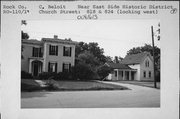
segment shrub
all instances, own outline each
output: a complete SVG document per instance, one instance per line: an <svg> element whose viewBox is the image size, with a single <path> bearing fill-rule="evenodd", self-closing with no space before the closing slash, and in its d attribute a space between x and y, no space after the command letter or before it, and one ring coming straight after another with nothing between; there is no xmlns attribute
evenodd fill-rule
<svg viewBox="0 0 180 119"><path fill-rule="evenodd" d="M73 79L72 74L71 72L60 72L56 75L55 80L72 80Z"/></svg>
<svg viewBox="0 0 180 119"><path fill-rule="evenodd" d="M97 72L100 77L100 79L103 79L108 76L108 74L113 70L111 68L105 65L101 65L103 66L98 67Z"/></svg>
<svg viewBox="0 0 180 119"><path fill-rule="evenodd" d="M56 90L60 89L59 88L58 86L53 83L48 83L46 84L47 86L45 89L49 91Z"/></svg>
<svg viewBox="0 0 180 119"><path fill-rule="evenodd" d="M33 77L31 76L33 75L25 71L21 71L21 78L24 79L32 79Z"/></svg>
<svg viewBox="0 0 180 119"><path fill-rule="evenodd" d="M38 78L41 80L46 80L50 78L55 78L57 75L57 73L53 72L41 72L43 73L39 74Z"/></svg>
<svg viewBox="0 0 180 119"><path fill-rule="evenodd" d="M88 64L81 62L79 63L72 68L72 74L73 78L83 80L88 80L92 79L94 73L91 66Z"/></svg>

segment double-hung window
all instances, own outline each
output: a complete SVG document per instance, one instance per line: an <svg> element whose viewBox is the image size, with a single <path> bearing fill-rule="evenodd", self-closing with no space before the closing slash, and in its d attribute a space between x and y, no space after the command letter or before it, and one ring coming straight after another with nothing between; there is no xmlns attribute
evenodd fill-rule
<svg viewBox="0 0 180 119"><path fill-rule="evenodd" d="M49 62L48 67L48 72L57 72L57 63L53 62Z"/></svg>
<svg viewBox="0 0 180 119"><path fill-rule="evenodd" d="M42 57L41 46L40 48L34 47L33 46L32 57Z"/></svg>
<svg viewBox="0 0 180 119"><path fill-rule="evenodd" d="M151 71L149 71L149 78L151 78Z"/></svg>
<svg viewBox="0 0 180 119"><path fill-rule="evenodd" d="M63 72L70 72L71 64L72 63L63 63Z"/></svg>
<svg viewBox="0 0 180 119"><path fill-rule="evenodd" d="M144 78L146 78L146 71L144 71L143 74Z"/></svg>
<svg viewBox="0 0 180 119"><path fill-rule="evenodd" d="M72 48L70 47L68 47L64 46L63 49L63 56L71 57L71 52Z"/></svg>
<svg viewBox="0 0 180 119"><path fill-rule="evenodd" d="M57 46L53 45L49 45L49 55L56 55L57 57L58 53L58 46L56 45Z"/></svg>

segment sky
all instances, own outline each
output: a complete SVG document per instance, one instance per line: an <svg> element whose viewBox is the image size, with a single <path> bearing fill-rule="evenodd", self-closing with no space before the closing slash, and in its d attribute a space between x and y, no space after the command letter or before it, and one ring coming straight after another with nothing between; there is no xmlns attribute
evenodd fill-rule
<svg viewBox="0 0 180 119"><path fill-rule="evenodd" d="M118 56L125 57L127 53L127 51L133 48L133 47L144 46L144 44L152 44L152 40L151 27L152 25L154 29L154 33L158 28L158 25L159 21L157 20L134 20L130 19L132 20L63 20L49 21L45 21L39 20L41 21L34 20L36 21L31 21L27 20L27 25L22 25L21 29L29 34L30 38L28 39L34 39L41 40L41 38L53 38L55 34L56 35L58 35L59 40L60 39L70 38L74 41L80 42L81 41L88 43L91 42L96 42L98 43L100 47L104 49L104 55L113 57L114 59L114 56ZM155 39L155 45L159 47L160 47L160 40L159 42L155 36L154 41Z"/></svg>

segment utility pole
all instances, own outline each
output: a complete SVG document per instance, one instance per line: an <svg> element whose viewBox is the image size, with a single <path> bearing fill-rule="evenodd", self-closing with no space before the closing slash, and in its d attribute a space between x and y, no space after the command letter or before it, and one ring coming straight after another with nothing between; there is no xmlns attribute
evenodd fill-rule
<svg viewBox="0 0 180 119"><path fill-rule="evenodd" d="M152 35L152 39L153 53L153 67L154 81L154 88L157 88L156 84L155 71L155 58L154 53L155 55L154 48L154 37L153 26L151 26Z"/></svg>

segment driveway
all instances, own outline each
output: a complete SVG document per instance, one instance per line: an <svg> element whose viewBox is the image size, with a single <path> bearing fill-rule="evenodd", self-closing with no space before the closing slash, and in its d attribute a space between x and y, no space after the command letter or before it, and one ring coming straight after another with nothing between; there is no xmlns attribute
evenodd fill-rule
<svg viewBox="0 0 180 119"><path fill-rule="evenodd" d="M124 86L130 88L130 90L123 90L103 91L70 91L50 92L22 92L21 95L21 107L24 108L113 108L134 107L160 107L160 90L147 87L137 86L138 85L125 84L113 82L107 82L103 81L102 83L107 83Z"/></svg>

